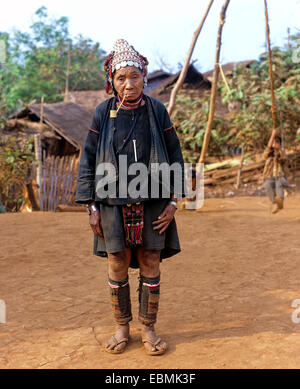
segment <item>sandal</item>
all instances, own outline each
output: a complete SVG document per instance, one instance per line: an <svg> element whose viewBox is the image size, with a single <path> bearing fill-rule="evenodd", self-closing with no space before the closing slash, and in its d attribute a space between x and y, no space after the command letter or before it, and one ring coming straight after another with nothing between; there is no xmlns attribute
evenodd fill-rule
<svg viewBox="0 0 300 389"><path fill-rule="evenodd" d="M127 344L128 344L129 338L123 338L118 341L115 337L116 336L113 336L109 339L112 339L114 343L111 345L115 348L111 349L110 349L106 347L105 346L105 351L112 354L119 354L123 353L126 348ZM126 345L123 349L119 350L116 350L115 347L122 343L126 343Z"/></svg>
<svg viewBox="0 0 300 389"><path fill-rule="evenodd" d="M158 338L155 342L151 342L151 341L147 339L143 339L142 341L145 345L145 343L149 343L155 350L150 350L145 347L145 348L147 355L161 355L165 353L167 349L167 346L165 349L159 350L158 350L156 346L162 341L161 338Z"/></svg>

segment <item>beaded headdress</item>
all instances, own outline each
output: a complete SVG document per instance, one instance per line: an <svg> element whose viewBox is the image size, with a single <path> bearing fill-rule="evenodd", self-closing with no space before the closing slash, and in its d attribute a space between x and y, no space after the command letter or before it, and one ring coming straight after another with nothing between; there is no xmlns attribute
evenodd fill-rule
<svg viewBox="0 0 300 389"><path fill-rule="evenodd" d="M144 86L147 86L147 69L148 61L146 57L142 56L139 52L135 50L133 46L129 45L127 41L123 39L117 39L114 44L113 51L109 55L104 65L105 74L107 83L106 84L106 92L112 95L113 91L113 75L115 71L123 67L130 66L134 66L142 70L144 77Z"/></svg>

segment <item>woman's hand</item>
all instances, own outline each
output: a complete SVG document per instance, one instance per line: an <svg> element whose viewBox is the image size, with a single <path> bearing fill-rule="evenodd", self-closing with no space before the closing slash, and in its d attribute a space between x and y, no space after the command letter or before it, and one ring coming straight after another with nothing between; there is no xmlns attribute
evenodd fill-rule
<svg viewBox="0 0 300 389"><path fill-rule="evenodd" d="M167 205L163 211L158 217L158 220L154 221L152 224L154 225L153 230L158 230L159 234L161 234L166 230L173 218L176 211L176 207L175 206L171 204L167 204Z"/></svg>
<svg viewBox="0 0 300 389"><path fill-rule="evenodd" d="M103 237L103 232L101 224L101 217L100 212L99 210L95 211L94 211L91 209L90 208L91 213L89 216L89 223L92 229L94 234L100 237Z"/></svg>

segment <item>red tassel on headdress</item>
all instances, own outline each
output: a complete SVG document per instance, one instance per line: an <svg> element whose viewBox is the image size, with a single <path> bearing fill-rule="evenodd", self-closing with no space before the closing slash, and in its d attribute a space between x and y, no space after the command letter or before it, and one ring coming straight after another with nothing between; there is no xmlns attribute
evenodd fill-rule
<svg viewBox="0 0 300 389"><path fill-rule="evenodd" d="M106 89L105 87L106 93L109 93L111 89L111 85L108 80L106 83Z"/></svg>

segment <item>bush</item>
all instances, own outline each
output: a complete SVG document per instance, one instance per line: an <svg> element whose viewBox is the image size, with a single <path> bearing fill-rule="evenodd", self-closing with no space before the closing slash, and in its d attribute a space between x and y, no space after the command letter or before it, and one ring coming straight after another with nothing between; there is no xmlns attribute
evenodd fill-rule
<svg viewBox="0 0 300 389"><path fill-rule="evenodd" d="M23 196L23 190L30 177L35 160L33 149L33 139L31 138L25 140L22 145L15 137L11 137L4 142L0 142L0 201L7 211L17 212L20 208L25 200Z"/></svg>

